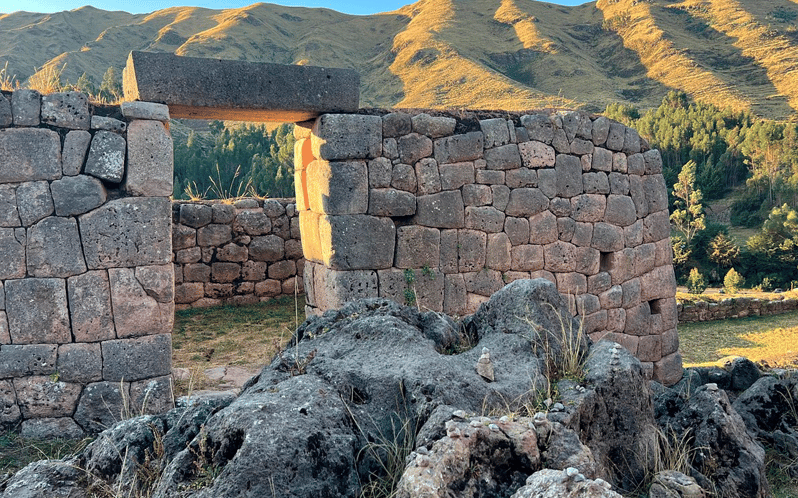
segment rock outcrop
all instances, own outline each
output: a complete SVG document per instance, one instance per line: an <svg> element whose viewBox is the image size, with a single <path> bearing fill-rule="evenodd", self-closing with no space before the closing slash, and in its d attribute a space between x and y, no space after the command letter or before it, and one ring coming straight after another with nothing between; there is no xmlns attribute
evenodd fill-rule
<svg viewBox="0 0 798 498"><path fill-rule="evenodd" d="M71 460L32 463L0 487L4 497L87 496L94 489L126 489L161 498L196 498L254 496L313 497L358 497L364 487L396 486L398 497L582 497L611 498L649 488L663 497L697 498L714 484L735 496L765 497L768 493L761 447L754 441L724 392L713 384L701 385L700 373L689 374L696 383L690 390L670 389L655 383L653 397L639 360L617 343L602 341L590 346L571 325L571 316L552 283L542 279L514 281L461 324L435 312L423 313L384 299L361 300L305 322L297 331L297 339L246 385L237 399L211 398L183 405L166 414L134 418L114 426ZM687 434L694 449L691 476L659 472L651 456L658 446L658 426L678 434ZM745 417L762 423L779 408L765 401L777 383L761 378L745 397L761 400ZM562 360L571 353L583 360L581 373L567 380L546 379L544 372L565 373ZM474 368L487 349L493 369L492 382ZM399 482L384 479L387 472Z"/></svg>

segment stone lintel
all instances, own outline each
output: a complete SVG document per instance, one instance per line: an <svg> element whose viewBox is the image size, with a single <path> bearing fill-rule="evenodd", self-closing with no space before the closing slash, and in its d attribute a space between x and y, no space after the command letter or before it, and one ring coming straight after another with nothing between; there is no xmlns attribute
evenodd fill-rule
<svg viewBox="0 0 798 498"><path fill-rule="evenodd" d="M166 53L134 52L130 53L123 76L125 100L136 100L168 104L171 118L212 119L263 122L273 121L298 122L312 119L323 113L352 112L359 108L359 75L354 70L267 63L256 63L215 59L184 57Z"/></svg>

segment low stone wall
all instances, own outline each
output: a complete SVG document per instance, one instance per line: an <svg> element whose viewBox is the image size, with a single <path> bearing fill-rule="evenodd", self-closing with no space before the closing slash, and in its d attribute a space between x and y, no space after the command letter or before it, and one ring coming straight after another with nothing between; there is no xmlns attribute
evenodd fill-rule
<svg viewBox="0 0 798 498"><path fill-rule="evenodd" d="M171 333L174 315L171 237L172 141L165 123L169 118L167 106L141 103L98 109L91 108L85 95L75 92L43 95L28 89L0 95L0 430L21 424L22 435L41 437L75 437L98 432L121 418L124 412L160 412L171 407Z"/></svg>
<svg viewBox="0 0 798 498"><path fill-rule="evenodd" d="M676 286L672 264L667 193L659 151L650 149L634 130L604 118L577 112L519 115L507 113L443 113L437 114L371 111L361 114L325 114L304 128L296 127L295 164L297 201L306 263L304 277L309 314L340 307L346 300L380 296L453 315L470 314L506 283L516 279L543 277L555 282L561 294L570 296L574 311L584 319L584 328L594 340L605 336L622 344L642 361L647 376L670 384L681 378L681 358L678 352Z"/></svg>
<svg viewBox="0 0 798 498"><path fill-rule="evenodd" d="M720 320L735 318L741 318L749 316L764 316L785 313L798 309L798 299L792 298L769 301L755 298L740 297L725 299L719 302L710 302L698 301L694 303L678 303L678 310L679 322L698 322Z"/></svg>
<svg viewBox="0 0 798 498"><path fill-rule="evenodd" d="M177 201L173 203L173 240L175 283L175 300L177 309L225 304L251 304L278 296L305 292L303 282L297 275L303 273L304 263L301 244L298 213L293 199L243 199L232 204L220 202L193 202Z"/></svg>

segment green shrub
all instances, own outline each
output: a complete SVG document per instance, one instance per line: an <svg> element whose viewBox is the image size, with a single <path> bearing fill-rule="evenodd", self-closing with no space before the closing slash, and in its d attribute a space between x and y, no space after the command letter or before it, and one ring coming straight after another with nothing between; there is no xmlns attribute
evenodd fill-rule
<svg viewBox="0 0 798 498"><path fill-rule="evenodd" d="M693 268L690 272L687 283L688 291L692 294L696 295L701 294L706 290L707 286L706 282L703 276L697 268Z"/></svg>
<svg viewBox="0 0 798 498"><path fill-rule="evenodd" d="M740 289L744 282L743 276L738 273L733 267L727 273L724 278L724 288L729 292L733 293Z"/></svg>

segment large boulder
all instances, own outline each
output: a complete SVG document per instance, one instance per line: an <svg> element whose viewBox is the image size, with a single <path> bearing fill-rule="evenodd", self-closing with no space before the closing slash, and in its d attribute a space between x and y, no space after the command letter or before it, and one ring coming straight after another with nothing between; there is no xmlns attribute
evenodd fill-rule
<svg viewBox="0 0 798 498"><path fill-rule="evenodd" d="M798 438L798 377L792 376L780 379L772 376L768 376L760 378L734 401L733 407L740 415L749 431L757 437L772 446L794 463L790 465L792 472L798 473Z"/></svg>
<svg viewBox="0 0 798 498"><path fill-rule="evenodd" d="M725 391L711 383L696 388L687 399L670 390L666 390L657 395L657 422L666 432L675 434L677 438L688 441L693 458L692 475L704 487L711 482L729 496L744 496L754 498L764 498L769 496L769 487L765 474L764 449L748 432L742 417L735 411Z"/></svg>

